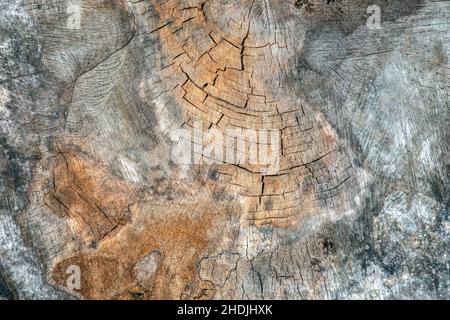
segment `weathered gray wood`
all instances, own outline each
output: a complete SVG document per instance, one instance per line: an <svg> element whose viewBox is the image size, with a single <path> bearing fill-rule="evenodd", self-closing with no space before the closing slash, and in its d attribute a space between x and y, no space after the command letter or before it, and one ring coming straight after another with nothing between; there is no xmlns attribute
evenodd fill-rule
<svg viewBox="0 0 450 320"><path fill-rule="evenodd" d="M0 298L236 299L381 299L398 298L443 299L448 297L449 199L449 91L450 1L404 1L308 0L293 1L243 0L98 1L0 0ZM277 170L271 171L263 164L233 163L182 165L174 163L172 133L177 129L191 130L199 120L204 127L228 134L227 129L273 130L279 133L279 143L267 142L274 155L279 148ZM367 8L376 3L381 9L381 29L367 28ZM66 287L71 265L81 271L81 289L70 290ZM70 15L69 6L81 15ZM199 154L204 162L207 155L204 150Z"/></svg>

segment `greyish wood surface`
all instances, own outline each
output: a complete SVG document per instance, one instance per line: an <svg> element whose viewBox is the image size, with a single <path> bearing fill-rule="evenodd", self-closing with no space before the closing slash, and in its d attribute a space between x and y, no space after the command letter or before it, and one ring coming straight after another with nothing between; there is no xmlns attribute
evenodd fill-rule
<svg viewBox="0 0 450 320"><path fill-rule="evenodd" d="M352 0L236 0L113 0L0 0L0 298L205 299L447 299L449 287L449 89L450 1ZM170 136L177 129L195 127L195 121L220 133L232 128L279 132L278 171L269 173L264 166L231 163L179 165L170 157L175 145ZM381 8L381 29L367 28L367 8L375 4ZM68 269L74 266L80 269L80 288L67 288Z"/></svg>

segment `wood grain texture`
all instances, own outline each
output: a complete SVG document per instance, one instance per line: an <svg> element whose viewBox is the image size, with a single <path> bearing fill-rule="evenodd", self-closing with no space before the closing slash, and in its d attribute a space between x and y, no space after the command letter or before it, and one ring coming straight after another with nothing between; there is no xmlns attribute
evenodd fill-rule
<svg viewBox="0 0 450 320"><path fill-rule="evenodd" d="M118 0L110 1L72 0L0 0L0 285L0 298L171 299L380 299L400 298L443 299L448 298L449 198L449 91L450 1L263 0ZM232 161L225 158L212 164L205 139L198 146L192 137L194 165L180 165L173 161L173 132L179 128L194 134L199 122L203 131L213 130L231 140L230 132L278 133L276 140L255 140L261 156L276 155L277 171L271 171L266 164ZM381 7L382 29L367 29L367 8L374 3ZM66 287L69 266L81 268L81 288L74 291ZM80 28L70 28L67 8L74 4L80 9ZM241 151L243 160L251 158L251 147Z"/></svg>

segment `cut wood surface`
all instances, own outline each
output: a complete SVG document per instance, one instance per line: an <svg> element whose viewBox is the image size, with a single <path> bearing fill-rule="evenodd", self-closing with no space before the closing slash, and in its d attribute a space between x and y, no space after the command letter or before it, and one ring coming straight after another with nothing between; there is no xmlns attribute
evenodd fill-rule
<svg viewBox="0 0 450 320"><path fill-rule="evenodd" d="M235 0L0 0L0 299L72 298L97 299L448 299L449 197L449 99L450 1L357 0ZM192 163L178 163L173 156L182 141L192 147ZM381 7L381 28L369 28L370 5ZM210 150L212 132L219 147L232 148L232 158ZM68 282L73 265L79 270L80 286L70 289Z"/></svg>

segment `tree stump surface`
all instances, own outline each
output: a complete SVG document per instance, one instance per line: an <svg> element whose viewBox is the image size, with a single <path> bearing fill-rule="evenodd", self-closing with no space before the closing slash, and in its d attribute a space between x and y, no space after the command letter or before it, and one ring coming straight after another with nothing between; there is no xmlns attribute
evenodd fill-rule
<svg viewBox="0 0 450 320"><path fill-rule="evenodd" d="M75 299L448 299L449 249L449 95L450 1L324 0L166 0L0 0L0 299ZM209 151L208 131L224 139L218 144L232 149L233 159ZM182 140L190 143L193 163L176 163L173 152ZM368 27L370 5L381 7L381 28ZM80 271L80 287L68 288L69 271L74 266ZM239 136L247 134L251 136L240 149ZM253 156L273 162L249 161ZM173 138L174 132L183 132L185 136Z"/></svg>

